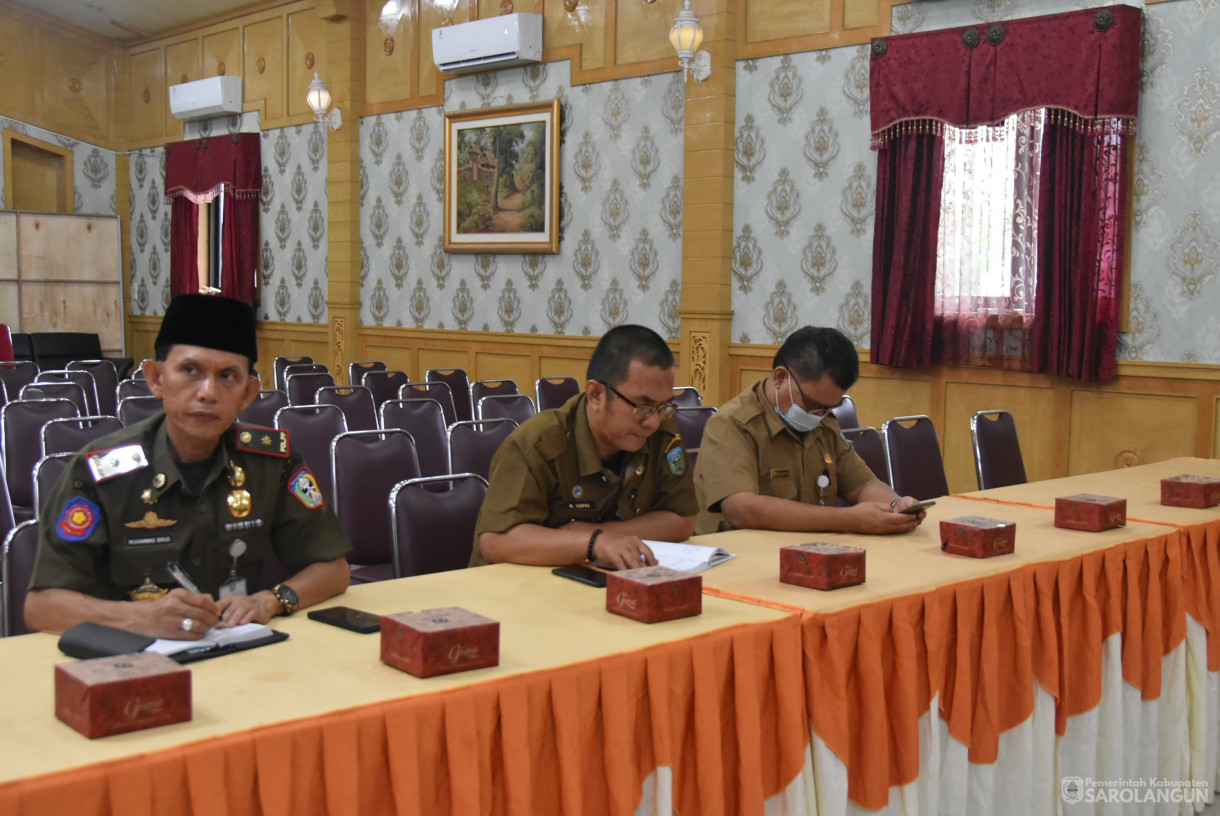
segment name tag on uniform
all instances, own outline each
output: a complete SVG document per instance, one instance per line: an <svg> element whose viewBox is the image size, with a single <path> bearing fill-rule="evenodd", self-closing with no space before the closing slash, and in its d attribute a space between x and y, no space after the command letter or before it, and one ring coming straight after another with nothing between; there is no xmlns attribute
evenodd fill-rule
<svg viewBox="0 0 1220 816"><path fill-rule="evenodd" d="M88 466L96 482L101 482L147 467L149 464L141 444L132 444L94 453L87 457Z"/></svg>
<svg viewBox="0 0 1220 816"><path fill-rule="evenodd" d="M568 508L574 510L586 510L593 509L593 502L583 501L568 503Z"/></svg>
<svg viewBox="0 0 1220 816"><path fill-rule="evenodd" d="M789 468L776 468L770 470L770 479L789 477Z"/></svg>

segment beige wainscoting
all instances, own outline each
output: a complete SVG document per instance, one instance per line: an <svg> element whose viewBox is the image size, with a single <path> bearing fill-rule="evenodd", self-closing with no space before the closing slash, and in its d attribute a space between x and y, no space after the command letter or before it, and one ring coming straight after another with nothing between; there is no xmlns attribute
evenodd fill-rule
<svg viewBox="0 0 1220 816"><path fill-rule="evenodd" d="M1177 456L1213 457L1220 454L1220 368L1212 366L1129 362L1119 363L1119 380L1109 385L1093 385L1055 377L972 368L896 369L867 363L867 352L861 352L861 379L851 390L862 424L879 427L889 417L927 413L937 426L951 491L976 490L969 421L976 411L1001 408L1014 414L1028 476L1032 481L1158 461ZM732 370L728 379L743 389L767 374L776 347L734 344L729 348Z"/></svg>

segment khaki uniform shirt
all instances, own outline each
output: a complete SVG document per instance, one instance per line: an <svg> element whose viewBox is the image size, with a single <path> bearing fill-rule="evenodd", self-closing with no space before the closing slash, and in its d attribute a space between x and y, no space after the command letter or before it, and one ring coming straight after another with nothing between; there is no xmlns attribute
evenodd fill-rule
<svg viewBox="0 0 1220 816"><path fill-rule="evenodd" d="M471 566L485 564L478 541L483 532L504 532L524 522L555 528L573 520L596 522L627 520L650 511L667 510L688 518L698 512L688 462L674 423L667 419L639 451L622 453L620 472L609 471L600 460L587 417L585 395L573 397L563 407L540 413L511 434L492 458L489 489L477 523Z"/></svg>
<svg viewBox="0 0 1220 816"><path fill-rule="evenodd" d="M217 597L220 584L232 575L245 578L247 594L259 591L263 562L272 551L291 575L311 564L343 556L351 547L300 455L289 448L286 432L236 425L223 436L199 495L191 495L170 449L163 413L95 441L76 455L42 507L39 546L30 589L65 588L108 600L125 600L128 592L148 580L166 590L178 586L165 569L168 561L177 561L202 591ZM234 565L229 546L240 537L247 546Z"/></svg>
<svg viewBox="0 0 1220 816"><path fill-rule="evenodd" d="M836 419L828 414L816 429L806 434L798 434L789 429L767 399L761 382L723 405L707 422L698 456L695 487L700 509L695 532L701 534L730 529L720 515L720 502L731 494L745 492L835 507L838 497L849 495L876 477L842 437ZM827 476L828 484L819 489L818 478Z"/></svg>

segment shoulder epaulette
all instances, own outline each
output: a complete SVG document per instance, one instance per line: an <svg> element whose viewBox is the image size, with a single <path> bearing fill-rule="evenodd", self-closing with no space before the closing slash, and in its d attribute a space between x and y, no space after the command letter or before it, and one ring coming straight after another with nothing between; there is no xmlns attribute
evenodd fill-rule
<svg viewBox="0 0 1220 816"><path fill-rule="evenodd" d="M287 458L290 451L288 430L282 429L273 429L250 426L238 428L234 444L237 450Z"/></svg>
<svg viewBox="0 0 1220 816"><path fill-rule="evenodd" d="M134 443L91 453L86 457L87 464L95 482L100 483L124 474L148 467L149 461L141 444Z"/></svg>

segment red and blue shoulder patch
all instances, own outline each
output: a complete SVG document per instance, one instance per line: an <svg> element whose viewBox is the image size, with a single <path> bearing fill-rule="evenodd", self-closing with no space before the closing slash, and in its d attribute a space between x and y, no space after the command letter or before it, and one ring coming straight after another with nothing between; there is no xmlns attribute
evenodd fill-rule
<svg viewBox="0 0 1220 816"><path fill-rule="evenodd" d="M66 504L56 525L59 536L66 541L81 541L88 538L97 527L101 516L100 509L97 505L85 498L77 496L71 498Z"/></svg>

